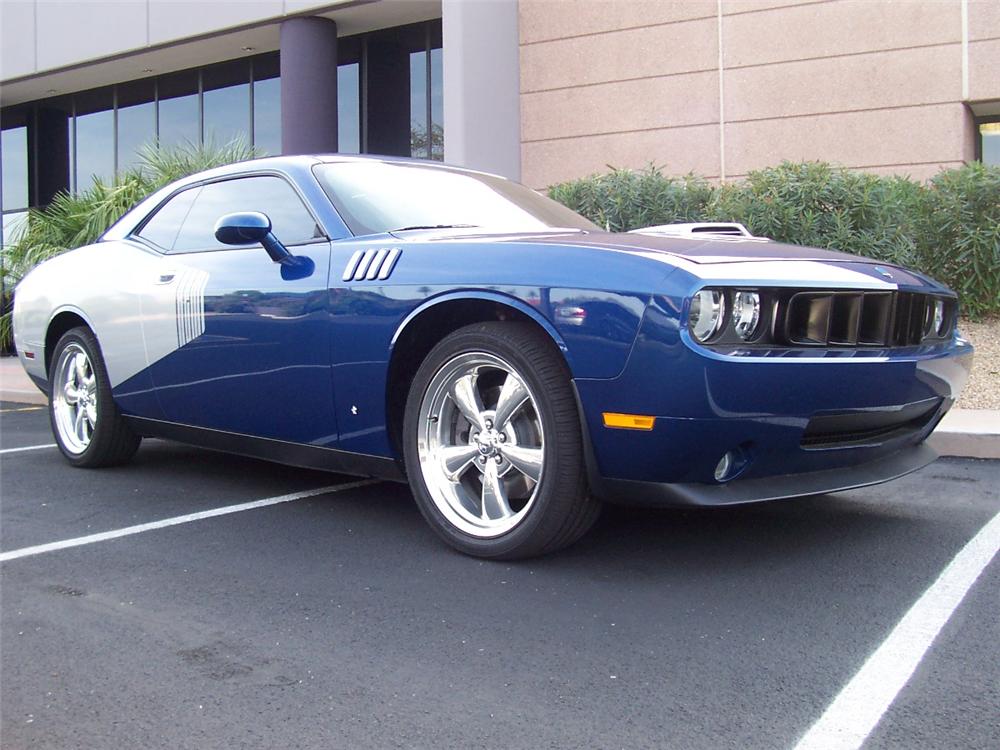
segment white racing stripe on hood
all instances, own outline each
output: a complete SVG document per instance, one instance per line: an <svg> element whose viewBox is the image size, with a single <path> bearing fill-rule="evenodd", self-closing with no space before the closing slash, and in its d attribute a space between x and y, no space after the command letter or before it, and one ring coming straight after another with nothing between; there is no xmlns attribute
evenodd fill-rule
<svg viewBox="0 0 1000 750"><path fill-rule="evenodd" d="M898 289L898 285L888 280L882 280L846 267L842 264L805 260L788 260L733 262L711 264L690 262L681 258L654 253L641 253L645 257L672 265L704 280L726 285L752 284L763 286L779 286L866 289L890 291Z"/></svg>

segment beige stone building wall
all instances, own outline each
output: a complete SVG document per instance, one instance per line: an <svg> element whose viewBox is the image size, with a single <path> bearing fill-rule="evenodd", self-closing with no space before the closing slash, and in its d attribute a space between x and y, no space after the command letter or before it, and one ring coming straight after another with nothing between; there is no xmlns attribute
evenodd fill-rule
<svg viewBox="0 0 1000 750"><path fill-rule="evenodd" d="M714 179L733 179L782 160L824 159L857 169L908 174L920 179L973 158L975 139L973 116L1000 111L1000 0L520 0L520 46L522 179L535 188L605 170L607 166L639 168L653 161L670 173L695 172Z"/></svg>

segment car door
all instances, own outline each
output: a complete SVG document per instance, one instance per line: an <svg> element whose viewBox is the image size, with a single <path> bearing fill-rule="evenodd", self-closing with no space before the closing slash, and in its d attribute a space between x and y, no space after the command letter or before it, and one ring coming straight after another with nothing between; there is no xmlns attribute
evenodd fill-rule
<svg viewBox="0 0 1000 750"><path fill-rule="evenodd" d="M334 444L337 435L331 377L328 281L331 245L297 191L283 176L261 173L197 185L174 195L136 233L136 238L158 248L163 253L143 295L143 328L152 383L166 420L175 423L291 442L319 445ZM274 235L295 255L308 257L307 272L289 273L287 267L273 262L260 245L234 247L221 244L214 237L215 222L225 214L254 210L269 215Z"/></svg>

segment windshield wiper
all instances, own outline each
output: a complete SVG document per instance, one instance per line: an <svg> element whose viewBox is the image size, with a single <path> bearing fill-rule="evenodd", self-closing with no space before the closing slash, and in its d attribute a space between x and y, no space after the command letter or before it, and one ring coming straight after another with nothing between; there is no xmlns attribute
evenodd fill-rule
<svg viewBox="0 0 1000 750"><path fill-rule="evenodd" d="M466 224L437 224L435 225L416 225L403 227L395 229L389 230L390 233L397 232L415 230L442 229L459 228L476 228L478 225Z"/></svg>

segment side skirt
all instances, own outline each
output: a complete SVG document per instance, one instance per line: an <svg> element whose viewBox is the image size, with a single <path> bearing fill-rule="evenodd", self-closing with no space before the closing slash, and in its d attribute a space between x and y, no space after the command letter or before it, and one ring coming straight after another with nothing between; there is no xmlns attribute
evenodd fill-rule
<svg viewBox="0 0 1000 750"><path fill-rule="evenodd" d="M165 439L228 453L262 459L292 466L402 482L406 479L397 462L389 458L276 440L132 416L124 416L135 433L145 436Z"/></svg>

